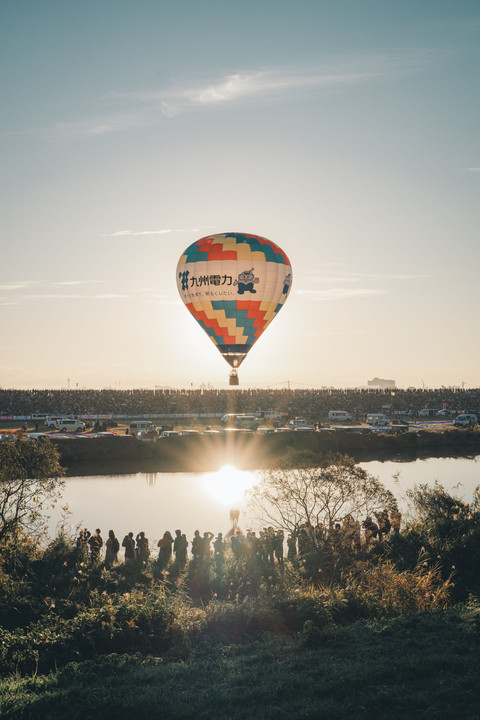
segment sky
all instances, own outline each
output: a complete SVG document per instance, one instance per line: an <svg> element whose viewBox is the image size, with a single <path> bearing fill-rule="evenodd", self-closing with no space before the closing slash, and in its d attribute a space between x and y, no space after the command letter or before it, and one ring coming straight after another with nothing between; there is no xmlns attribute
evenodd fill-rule
<svg viewBox="0 0 480 720"><path fill-rule="evenodd" d="M293 284L287 303L250 352L239 371L240 387L363 387L374 377L394 379L398 387L480 386L479 360L480 4L472 0L346 0L244 1L84 0L3 0L0 6L0 72L3 106L0 116L0 388L83 388L228 387L228 364L182 304L176 288L176 263L186 247L206 234L228 232L257 233L279 244L292 262Z"/></svg>

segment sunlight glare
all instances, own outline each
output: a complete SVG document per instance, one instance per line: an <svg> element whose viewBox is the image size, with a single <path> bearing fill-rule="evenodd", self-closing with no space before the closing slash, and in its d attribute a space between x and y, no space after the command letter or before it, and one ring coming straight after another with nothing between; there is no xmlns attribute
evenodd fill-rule
<svg viewBox="0 0 480 720"><path fill-rule="evenodd" d="M239 502L244 498L246 491L253 487L258 481L256 475L252 472L239 470L233 466L229 465L223 467L218 471L214 473L210 473L203 476L203 482L206 492L218 502L230 507Z"/></svg>

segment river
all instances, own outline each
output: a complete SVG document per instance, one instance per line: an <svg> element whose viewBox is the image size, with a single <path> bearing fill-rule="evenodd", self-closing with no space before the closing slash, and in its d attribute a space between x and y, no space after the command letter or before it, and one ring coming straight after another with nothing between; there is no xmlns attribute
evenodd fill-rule
<svg viewBox="0 0 480 720"><path fill-rule="evenodd" d="M236 508L240 511L239 525L244 531L250 527L258 530L258 521L250 514L244 493L258 482L258 473L227 467L215 473L143 473L73 477L67 478L61 503L55 507L50 517L48 535L53 538L64 516L69 530L73 533L79 524L90 529L100 528L105 539L110 528L121 538L129 531L136 533L143 529L153 546L168 528L172 533L179 527L190 539L195 531L227 532L231 526L230 510ZM402 510L406 511L406 490L420 484L433 485L436 480L449 491L468 501L472 498L475 487L480 484L480 456L472 458L432 458L405 462L361 462L360 466L379 479L393 492ZM69 505L66 515L61 509L62 505Z"/></svg>

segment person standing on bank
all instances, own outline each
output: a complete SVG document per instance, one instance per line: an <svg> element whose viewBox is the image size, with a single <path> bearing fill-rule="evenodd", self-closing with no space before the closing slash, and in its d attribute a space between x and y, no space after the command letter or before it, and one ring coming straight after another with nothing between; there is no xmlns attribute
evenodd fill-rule
<svg viewBox="0 0 480 720"><path fill-rule="evenodd" d="M103 546L103 540L101 536L101 529L97 528L94 534L89 537L88 542L90 548L91 560L93 564L99 562L100 556L100 551Z"/></svg>
<svg viewBox="0 0 480 720"><path fill-rule="evenodd" d="M107 569L111 568L114 563L118 562L118 553L120 548L118 540L113 530L109 530L108 534L108 538L105 544L106 546L105 565Z"/></svg>
<svg viewBox="0 0 480 720"><path fill-rule="evenodd" d="M158 542L156 547L160 547L158 559L158 563L160 571L163 571L167 566L172 556L172 547L174 540L170 532L166 531L163 536Z"/></svg>
<svg viewBox="0 0 480 720"><path fill-rule="evenodd" d="M135 542L133 538L133 532L129 532L124 538L121 546L125 548L125 564L133 564L135 561Z"/></svg>
<svg viewBox="0 0 480 720"><path fill-rule="evenodd" d="M142 567L147 561L150 554L149 548L149 544L148 540L145 536L144 530L138 533L136 540L137 545L136 550L137 560Z"/></svg>

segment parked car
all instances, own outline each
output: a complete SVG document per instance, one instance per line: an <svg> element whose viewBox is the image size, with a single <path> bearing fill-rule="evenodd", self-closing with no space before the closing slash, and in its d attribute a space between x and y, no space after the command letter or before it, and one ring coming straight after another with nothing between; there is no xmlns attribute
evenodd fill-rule
<svg viewBox="0 0 480 720"><path fill-rule="evenodd" d="M235 426L240 429L248 429L255 430L260 426L260 421L258 417L254 415L248 415L237 415L235 421Z"/></svg>
<svg viewBox="0 0 480 720"><path fill-rule="evenodd" d="M295 419L289 422L289 427L294 430L310 430L312 431L316 429L314 424L308 422L305 417L295 417Z"/></svg>
<svg viewBox="0 0 480 720"><path fill-rule="evenodd" d="M15 436L13 433L9 432L0 432L0 442L15 442Z"/></svg>
<svg viewBox="0 0 480 720"><path fill-rule="evenodd" d="M143 437L149 434L156 437L156 427L154 423L150 421L134 421L130 423L129 428L130 435L139 438Z"/></svg>
<svg viewBox="0 0 480 720"><path fill-rule="evenodd" d="M410 428L409 423L398 420L392 420L385 426L376 427L377 430L381 432L394 433L400 433L407 432Z"/></svg>
<svg viewBox="0 0 480 720"><path fill-rule="evenodd" d="M386 426L388 423L388 419L386 415L382 413L371 413L367 415L366 421L368 425L377 426Z"/></svg>
<svg viewBox="0 0 480 720"><path fill-rule="evenodd" d="M349 412L341 410L331 410L328 415L328 419L332 421L344 422L353 420L353 416Z"/></svg>
<svg viewBox="0 0 480 720"><path fill-rule="evenodd" d="M477 415L470 413L463 413L458 415L454 422L454 426L459 427L470 427L475 426L478 422Z"/></svg>
<svg viewBox="0 0 480 720"><path fill-rule="evenodd" d="M55 428L65 433L68 432L81 432L85 431L86 427L85 423L76 419L64 418L55 421Z"/></svg>
<svg viewBox="0 0 480 720"><path fill-rule="evenodd" d="M56 415L46 416L45 421L45 425L48 427L52 428L52 429L57 427L56 423L58 422L56 421L61 421L67 419L75 419L68 415L62 414L54 414Z"/></svg>

